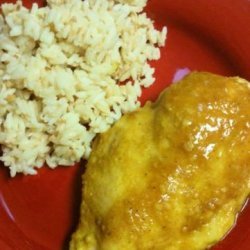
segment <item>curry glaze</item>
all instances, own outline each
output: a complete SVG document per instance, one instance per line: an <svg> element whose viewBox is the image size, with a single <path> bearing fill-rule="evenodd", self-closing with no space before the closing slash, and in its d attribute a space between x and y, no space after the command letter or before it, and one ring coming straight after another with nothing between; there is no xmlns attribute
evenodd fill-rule
<svg viewBox="0 0 250 250"><path fill-rule="evenodd" d="M156 103L147 103L144 107L133 113L126 115L108 131L100 136L95 142L83 181L83 201L81 209L81 217L79 226L71 241L71 249L128 250L197 250L209 248L221 239L230 229L234 224L237 214L241 209L250 192L250 111L249 107L250 93L249 83L239 78L228 78L207 73L192 73L180 82L166 89L161 95Z"/></svg>

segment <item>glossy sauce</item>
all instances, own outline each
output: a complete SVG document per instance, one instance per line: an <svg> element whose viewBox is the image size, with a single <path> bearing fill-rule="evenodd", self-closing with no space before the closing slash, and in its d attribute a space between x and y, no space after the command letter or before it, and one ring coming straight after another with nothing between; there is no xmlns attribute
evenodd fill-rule
<svg viewBox="0 0 250 250"><path fill-rule="evenodd" d="M84 178L82 214L80 225L74 237L72 249L91 249L97 246L102 250L125 249L159 249L178 250L182 249L197 250L204 249L213 245L222 239L233 226L238 213L243 206L250 192L250 153L250 129L249 124L250 112L248 105L250 94L249 83L239 78L227 78L207 73L192 73L182 81L165 90L156 103L149 103L143 108L131 114L126 115L109 130L96 140L87 168ZM91 237L91 243L85 241L85 237Z"/></svg>
<svg viewBox="0 0 250 250"><path fill-rule="evenodd" d="M168 0L161 1L157 0L149 0L147 10L148 14L154 19L156 26L168 25L169 31L167 45L162 51L162 56L160 60L152 63L156 68L156 83L150 88L145 90L141 99L143 103L150 99L155 100L160 92L173 80L176 73L180 69L187 68L191 70L204 70L225 75L238 75L250 79L249 70L250 66L249 53L250 34L249 29L250 15L249 17L250 4L249 0L224 0L216 1L212 4L206 0L191 0L187 2ZM2 167L0 173L0 186L5 202L15 219L16 223L12 221L3 207L0 208L2 222L0 226L0 249L15 249L19 248L44 250L51 249L67 249L69 237L71 232L77 224L81 191L81 176L84 164L80 164L72 168L58 168L55 172L45 168L40 170L37 176L23 178L19 176L14 179L9 178L7 169ZM250 207L248 206L239 217L237 226L223 242L216 249L224 250L233 249L248 249L250 243L249 238ZM29 7L32 2L38 2L40 6L44 4L45 0L22 0ZM0 2L15 2L15 0L1 0ZM207 37L213 37L213 40L208 40ZM222 10L225 15L220 15ZM7 248L8 244L13 248ZM23 236L28 235L29 239Z"/></svg>

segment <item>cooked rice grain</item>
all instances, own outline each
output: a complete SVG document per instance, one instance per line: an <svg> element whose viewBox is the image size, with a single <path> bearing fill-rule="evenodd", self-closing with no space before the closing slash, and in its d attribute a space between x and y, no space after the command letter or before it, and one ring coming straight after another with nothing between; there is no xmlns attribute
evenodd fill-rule
<svg viewBox="0 0 250 250"><path fill-rule="evenodd" d="M160 53L158 46L164 46L167 31L165 26L161 32L154 29L153 22L141 11L146 4L146 0L50 0L47 7L39 8L35 3L30 11L19 1L15 4L3 4L0 19L0 141L2 148L2 154L1 159L10 170L11 177L17 173L32 174L46 162L49 167L53 168L59 165L71 165L82 158L87 159L91 151L91 142L97 133L101 133L105 131L125 113L135 110L140 104L137 99L141 94L142 87L149 87L154 81L153 70L146 61L159 59ZM122 81L126 81L125 85L118 85Z"/></svg>

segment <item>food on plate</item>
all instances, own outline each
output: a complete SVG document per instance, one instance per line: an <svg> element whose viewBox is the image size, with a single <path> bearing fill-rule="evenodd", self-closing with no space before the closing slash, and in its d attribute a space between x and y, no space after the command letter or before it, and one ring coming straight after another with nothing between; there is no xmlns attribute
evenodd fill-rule
<svg viewBox="0 0 250 250"><path fill-rule="evenodd" d="M155 103L148 102L144 107L134 112L125 115L110 129L96 138L83 180L83 192L80 221L77 231L73 234L70 246L70 250L87 250L94 249L111 250L156 249L181 250L185 249L192 250L206 249L222 239L234 224L237 214L242 208L250 192L250 111L249 107L250 91L250 83L238 77L229 78L207 73L195 73L189 75L179 82L166 89Z"/></svg>
<svg viewBox="0 0 250 250"><path fill-rule="evenodd" d="M42 167L46 161L49 167L53 168L59 165L71 165L82 158L88 158L91 150L91 143L96 134L105 131L125 113L135 110L140 104L137 99L141 94L141 88L150 86L154 81L154 69L148 64L148 60L160 59L160 51L158 47L164 45L167 31L165 26L160 32L154 28L153 23L142 10L146 4L146 0L53 0L48 0L46 7L39 8L35 3L30 11L23 6L21 0L14 4L1 4L0 27L0 141L2 152L0 159L10 170L11 177L20 172L27 174L36 174L36 168Z"/></svg>

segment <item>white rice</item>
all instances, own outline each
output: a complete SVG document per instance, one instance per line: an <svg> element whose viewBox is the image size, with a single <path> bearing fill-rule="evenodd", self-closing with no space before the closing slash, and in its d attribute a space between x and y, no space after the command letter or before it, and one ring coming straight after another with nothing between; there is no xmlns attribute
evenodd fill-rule
<svg viewBox="0 0 250 250"><path fill-rule="evenodd" d="M19 0L16 4L3 4L0 20L0 141L2 152L0 159L9 170L12 177L17 173L36 174L36 168L40 168L46 163L49 167L54 168L59 165L71 165L83 158L87 159L91 151L91 143L96 134L104 132L125 113L135 110L140 104L137 99L141 94L142 87L149 87L154 81L154 69L150 67L147 61L159 59L161 51L156 47L164 45L167 31L165 26L161 32L154 29L153 22L142 12L147 0L50 0L47 7L41 8L34 4L31 10L24 8ZM123 80L127 83L119 86Z"/></svg>

